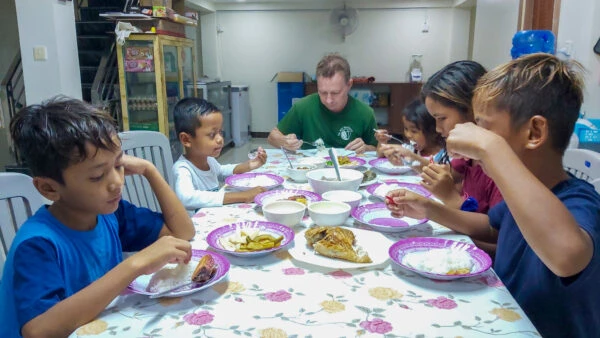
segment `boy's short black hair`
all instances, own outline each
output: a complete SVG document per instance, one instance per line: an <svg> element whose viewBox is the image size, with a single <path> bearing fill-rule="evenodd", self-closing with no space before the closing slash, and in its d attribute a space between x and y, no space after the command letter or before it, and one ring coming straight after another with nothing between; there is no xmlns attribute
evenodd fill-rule
<svg viewBox="0 0 600 338"><path fill-rule="evenodd" d="M468 120L472 120L473 116L472 103L473 91L477 83L478 79L486 73L485 68L480 64L474 61L466 60L452 62L432 75L423 86L421 92L422 101L424 102L427 97L436 101L445 106L456 109Z"/></svg>
<svg viewBox="0 0 600 338"><path fill-rule="evenodd" d="M70 165L84 160L91 154L87 154L86 147L87 142L99 149L114 150L120 148L120 143L115 143L113 137L117 135L115 122L110 115L82 101L62 96L57 96L41 104L31 105L24 108L17 113L10 122L10 132L18 152L24 159L31 171L33 176L48 177L64 185L62 173Z"/></svg>
<svg viewBox="0 0 600 338"><path fill-rule="evenodd" d="M432 115L428 112L424 103L419 99L415 99L404 108L403 115L406 120L414 124L425 136L428 142L433 142L441 146L445 145L444 138L436 130L436 122Z"/></svg>
<svg viewBox="0 0 600 338"><path fill-rule="evenodd" d="M188 98L184 98L177 103L174 108L174 116L175 130L177 135L184 132L194 137L197 128L201 127L200 117L216 112L220 112L220 109L210 102L200 98L190 97Z"/></svg>
<svg viewBox="0 0 600 338"><path fill-rule="evenodd" d="M567 147L575 124L579 116L581 105L583 101L583 67L575 61L565 62L550 54L542 53L537 53L523 56L497 67L481 78L476 89L473 101L476 110L484 110L488 107L493 107L501 111L506 111L510 115L511 125L515 129L519 128L534 116L538 115L546 118L548 124L550 141L552 146L562 154Z"/></svg>

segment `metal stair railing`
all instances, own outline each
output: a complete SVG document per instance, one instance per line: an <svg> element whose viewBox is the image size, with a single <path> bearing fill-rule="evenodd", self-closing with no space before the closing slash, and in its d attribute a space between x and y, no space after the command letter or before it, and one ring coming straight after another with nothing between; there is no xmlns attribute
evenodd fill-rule
<svg viewBox="0 0 600 338"><path fill-rule="evenodd" d="M116 121L120 121L120 110L117 109L119 97L115 97L115 87L118 82L118 70L116 54L116 43L113 42L107 53L102 57L92 84L91 95L91 102L92 104L108 111Z"/></svg>
<svg viewBox="0 0 600 338"><path fill-rule="evenodd" d="M26 101L23 72L22 61L20 52L17 52L6 74L1 83L2 88L6 88L6 95L9 114L9 122L18 111L26 105ZM18 164L21 162L18 152L13 149L12 151Z"/></svg>

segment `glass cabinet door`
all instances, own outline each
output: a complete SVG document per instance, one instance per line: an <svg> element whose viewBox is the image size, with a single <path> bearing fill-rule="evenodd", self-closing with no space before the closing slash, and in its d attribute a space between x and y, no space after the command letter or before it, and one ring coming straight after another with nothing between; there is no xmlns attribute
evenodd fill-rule
<svg viewBox="0 0 600 338"><path fill-rule="evenodd" d="M123 62L126 87L127 104L129 115L129 126L130 130L150 130L159 131L158 122L158 111L156 81L156 69L154 53L152 41L127 41L123 49Z"/></svg>
<svg viewBox="0 0 600 338"><path fill-rule="evenodd" d="M176 104L182 97L180 89L180 79L179 60L178 56L179 48L176 46L164 44L162 50L163 50L164 70L167 107L168 131L168 136L172 149L174 160L181 154L182 149L175 131L173 115L173 111Z"/></svg>
<svg viewBox="0 0 600 338"><path fill-rule="evenodd" d="M182 70L183 86L186 97L191 97L195 96L194 91L193 84L194 86L193 52L192 47L181 47L182 51L181 53L182 57Z"/></svg>

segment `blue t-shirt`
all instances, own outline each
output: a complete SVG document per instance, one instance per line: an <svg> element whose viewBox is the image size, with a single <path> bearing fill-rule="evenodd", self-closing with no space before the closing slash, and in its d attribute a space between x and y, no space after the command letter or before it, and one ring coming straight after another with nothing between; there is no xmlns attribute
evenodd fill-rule
<svg viewBox="0 0 600 338"><path fill-rule="evenodd" d="M29 219L19 229L8 253L0 286L0 337L20 337L20 329L27 322L46 311L59 302L71 296L101 277L121 262L123 251L139 251L152 243L157 239L164 222L162 215L145 208L139 208L122 199L116 212L108 215L98 215L95 228L88 231L76 231L63 225L43 206Z"/></svg>
<svg viewBox="0 0 600 338"><path fill-rule="evenodd" d="M498 275L543 337L596 337L600 331L600 197L592 185L579 179L571 178L556 185L552 191L565 205L578 223L591 237L594 248L592 259L586 268L577 275L563 278L557 276L545 266L525 240L505 202L501 202L488 212L490 224L499 231L498 243L494 268Z"/></svg>

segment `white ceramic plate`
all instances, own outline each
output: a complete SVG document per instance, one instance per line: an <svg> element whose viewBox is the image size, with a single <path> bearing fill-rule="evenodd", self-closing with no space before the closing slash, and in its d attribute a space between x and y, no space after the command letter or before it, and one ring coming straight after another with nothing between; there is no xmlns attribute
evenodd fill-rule
<svg viewBox="0 0 600 338"><path fill-rule="evenodd" d="M335 269L352 269L377 266L388 262L389 256L388 251L393 242L380 233L372 231L355 228L344 227L353 232L355 236L356 244L362 247L368 254L372 261L371 263L357 263L328 257L315 253L313 249L308 246L306 240L305 235L306 229L296 234L293 247L287 250L291 256L297 260L308 264Z"/></svg>

